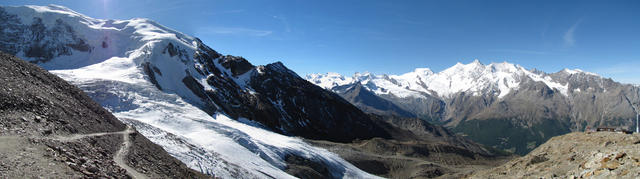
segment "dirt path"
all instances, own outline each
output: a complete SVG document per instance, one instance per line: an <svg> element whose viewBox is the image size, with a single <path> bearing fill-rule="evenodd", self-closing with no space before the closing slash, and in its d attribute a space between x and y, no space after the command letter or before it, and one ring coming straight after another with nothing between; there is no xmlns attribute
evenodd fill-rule
<svg viewBox="0 0 640 179"><path fill-rule="evenodd" d="M144 179L148 178L145 175L138 172L134 169L126 164L125 157L128 152L131 145L131 140L129 136L129 134L136 132L132 130L131 126L127 125L127 126L126 130L122 132L123 142L120 149L116 154L113 159L116 164L125 169L129 175L133 178L138 179Z"/></svg>
<svg viewBox="0 0 640 179"><path fill-rule="evenodd" d="M58 140L56 141L67 142L77 140L88 137L92 137L108 135L114 135L118 134L122 135L123 139L123 143L118 151L114 156L113 161L120 167L126 170L128 175L129 175L133 178L138 179L144 179L148 178L145 175L138 172L133 168L127 165L125 159L126 154L128 153L131 146L131 140L129 134L135 133L131 126L127 125L126 129L124 131L114 132L109 132L86 134L77 134L69 136L62 136L48 137L44 139ZM0 137L6 137L5 135Z"/></svg>
<svg viewBox="0 0 640 179"><path fill-rule="evenodd" d="M97 133L87 134L76 134L69 136L59 136L43 138L45 139L58 140L56 141L67 142L77 140L88 137L94 137L107 135L124 134L128 134L129 126L128 128L124 130L126 131L112 132Z"/></svg>

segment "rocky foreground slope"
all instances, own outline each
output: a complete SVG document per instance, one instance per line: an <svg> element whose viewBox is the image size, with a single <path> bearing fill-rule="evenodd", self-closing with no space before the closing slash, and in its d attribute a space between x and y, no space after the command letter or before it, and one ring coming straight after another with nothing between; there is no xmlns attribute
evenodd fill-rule
<svg viewBox="0 0 640 179"><path fill-rule="evenodd" d="M577 132L555 137L554 137L524 157L518 158L506 163L499 167L486 171L477 173L469 178L584 178L640 178L640 134L626 134L610 132L595 132L591 133Z"/></svg>
<svg viewBox="0 0 640 179"><path fill-rule="evenodd" d="M51 178L122 178L130 177L141 178L206 178L207 176L190 169L172 157L160 147L121 122L98 104L92 101L84 92L54 75L34 65L4 53L0 54L0 178L33 178L45 176Z"/></svg>

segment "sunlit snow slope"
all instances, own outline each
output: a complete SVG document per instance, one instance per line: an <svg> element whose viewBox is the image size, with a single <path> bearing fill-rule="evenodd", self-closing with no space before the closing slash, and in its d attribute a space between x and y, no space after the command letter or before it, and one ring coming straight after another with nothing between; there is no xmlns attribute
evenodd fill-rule
<svg viewBox="0 0 640 179"><path fill-rule="evenodd" d="M239 71L224 64L217 53L197 39L172 30L147 19L115 20L94 19L60 6L40 6L0 7L0 38L0 49L37 64L82 88L93 98L125 122L135 125L141 133L192 168L218 177L229 178L294 178L285 172L288 168L286 159L293 156L304 158L323 165L333 178L376 178L358 169L338 156L323 149L311 146L298 138L281 135L265 129L261 124L248 120L233 120L221 112L224 107L218 104L229 104L234 107L233 100L226 103L215 103L206 99L217 93L228 92L211 85L202 84L220 83L240 89L243 95L254 93L248 83L251 75L262 73L261 68L253 68ZM212 75L224 81L210 80ZM278 69L277 65L271 67Z"/></svg>

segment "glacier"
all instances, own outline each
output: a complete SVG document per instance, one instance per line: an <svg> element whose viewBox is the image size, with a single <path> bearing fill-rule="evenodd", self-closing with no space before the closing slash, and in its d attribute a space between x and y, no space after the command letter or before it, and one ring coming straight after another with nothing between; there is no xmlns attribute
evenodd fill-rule
<svg viewBox="0 0 640 179"><path fill-rule="evenodd" d="M210 115L199 107L205 104L190 90L184 85L175 84L189 75L201 82L207 79L199 70L207 70L190 54L198 54L202 43L199 39L186 35L156 23L148 19L139 18L128 20L107 20L90 18L65 7L54 5L48 6L32 6L4 7L0 8L7 14L15 16L17 25L39 23L33 21L39 18L44 26L50 28L60 26L68 32L73 32L71 37L61 36L57 38L47 37L49 41L77 41L76 37L84 40L76 44L87 45L92 48L73 49L46 59L37 59L21 51L15 55L35 63L84 90L90 96L124 122L134 125L139 132L193 169L221 178L296 178L285 172L287 168L286 158L293 155L324 164L333 178L379 178L357 168L335 154L304 142L302 138L286 136L272 132L246 120L237 121L219 112ZM151 63L164 74L153 83L141 67L145 63ZM231 77L240 86L246 88L247 74ZM260 73L259 68L245 73ZM215 63L216 67L224 71L219 63ZM171 50L178 51L176 56ZM25 35L24 39L33 38ZM166 49L170 46L176 49Z"/></svg>

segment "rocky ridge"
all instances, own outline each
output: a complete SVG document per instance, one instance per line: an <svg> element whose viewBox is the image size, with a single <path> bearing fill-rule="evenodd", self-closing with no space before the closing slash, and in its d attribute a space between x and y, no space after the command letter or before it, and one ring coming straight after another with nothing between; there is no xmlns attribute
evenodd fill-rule
<svg viewBox="0 0 640 179"><path fill-rule="evenodd" d="M474 174L469 178L636 178L640 177L640 150L637 149L640 145L640 134L626 134L614 132L576 132L568 134L554 137L525 156L517 158L491 170L483 171Z"/></svg>

